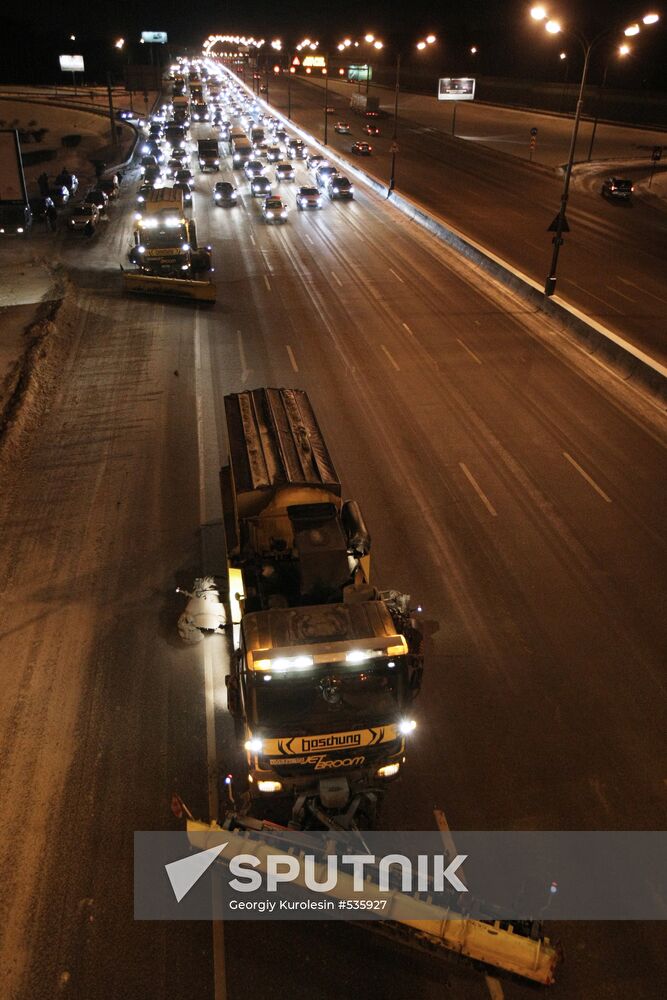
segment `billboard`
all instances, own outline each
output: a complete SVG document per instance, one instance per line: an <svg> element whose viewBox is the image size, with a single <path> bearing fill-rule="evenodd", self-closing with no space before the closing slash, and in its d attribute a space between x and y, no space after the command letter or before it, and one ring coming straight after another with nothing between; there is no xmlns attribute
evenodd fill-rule
<svg viewBox="0 0 667 1000"><path fill-rule="evenodd" d="M59 59L61 71L68 72L84 72L84 60L82 55L60 55Z"/></svg>
<svg viewBox="0 0 667 1000"><path fill-rule="evenodd" d="M455 101L464 100L473 100L475 92L475 84L476 82L474 78L440 78L438 88L438 100L451 100Z"/></svg>
<svg viewBox="0 0 667 1000"><path fill-rule="evenodd" d="M326 68L326 62L324 56L318 55L308 55L303 58L303 66L313 68Z"/></svg>
<svg viewBox="0 0 667 1000"><path fill-rule="evenodd" d="M166 32L158 31L142 31L141 36L141 40L145 43L162 44L166 44L168 39Z"/></svg>
<svg viewBox="0 0 667 1000"><path fill-rule="evenodd" d="M368 65L351 65L348 67L347 76L348 80L356 82L361 81L365 82L372 79L372 68Z"/></svg>
<svg viewBox="0 0 667 1000"><path fill-rule="evenodd" d="M20 147L17 130L3 129L0 133L0 202L27 203L27 196Z"/></svg>

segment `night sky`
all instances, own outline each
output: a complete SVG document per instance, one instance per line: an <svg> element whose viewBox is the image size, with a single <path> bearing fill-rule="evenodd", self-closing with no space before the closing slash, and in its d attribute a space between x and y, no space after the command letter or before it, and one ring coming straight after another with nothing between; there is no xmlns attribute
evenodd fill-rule
<svg viewBox="0 0 667 1000"><path fill-rule="evenodd" d="M521 0L470 0L438 5L417 0L364 0L340 0L332 5L298 0L252 0L246 4L224 0L189 3L184 0L115 0L105 4L68 0L59 5L42 2L0 16L0 77L3 83L58 80L57 53L70 51L83 52L91 76L101 77L118 56L113 50L113 39L122 36L135 43L125 50L136 62L146 59L145 47L136 45L141 30L163 30L169 33L170 48L176 53L186 46L199 46L209 32L230 32L297 41L305 35L333 44L344 36L373 31L390 44L400 44L409 51L418 38L431 31L439 37L438 49L429 55L435 76L474 70L465 65L470 44L480 47L475 70L478 74L559 80L561 71L557 53L564 48L578 58L575 40L549 36L527 16L531 5ZM662 24L641 33L613 85L667 90L667 41ZM588 2L568 0L548 9L593 36L608 25L649 11L649 6L615 0ZM601 45L598 63L609 52ZM71 32L77 35L77 45L69 42Z"/></svg>

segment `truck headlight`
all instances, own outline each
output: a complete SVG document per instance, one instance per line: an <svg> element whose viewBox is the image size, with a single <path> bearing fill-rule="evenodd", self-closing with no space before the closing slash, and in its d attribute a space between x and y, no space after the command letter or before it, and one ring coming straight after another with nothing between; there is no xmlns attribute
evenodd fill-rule
<svg viewBox="0 0 667 1000"><path fill-rule="evenodd" d="M376 776L382 778L388 778L396 775L399 771L400 767L400 763L393 763L391 764L385 765L379 768L376 773Z"/></svg>
<svg viewBox="0 0 667 1000"><path fill-rule="evenodd" d="M282 785L279 781L265 780L259 780L257 783L257 787L260 792L269 793L275 793L282 790Z"/></svg>
<svg viewBox="0 0 667 1000"><path fill-rule="evenodd" d="M262 740L258 738L251 738L245 742L244 747L247 752L255 754L259 754L262 752L263 744Z"/></svg>
<svg viewBox="0 0 667 1000"><path fill-rule="evenodd" d="M220 164L220 160L219 159L215 159L214 161L214 165L218 165Z"/></svg>
<svg viewBox="0 0 667 1000"><path fill-rule="evenodd" d="M181 247L182 252L188 252L190 249L190 245L186 242L184 242Z"/></svg>
<svg viewBox="0 0 667 1000"><path fill-rule="evenodd" d="M145 252L145 248L143 245L139 245L137 248L137 252L140 254L144 254Z"/></svg>
<svg viewBox="0 0 667 1000"><path fill-rule="evenodd" d="M406 735L413 732L416 728L416 720L411 720L404 719L399 722L399 730L401 734Z"/></svg>

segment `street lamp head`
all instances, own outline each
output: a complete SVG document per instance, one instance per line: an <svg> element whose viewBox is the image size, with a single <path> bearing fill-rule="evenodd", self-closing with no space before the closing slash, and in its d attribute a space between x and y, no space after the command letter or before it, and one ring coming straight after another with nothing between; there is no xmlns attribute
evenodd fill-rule
<svg viewBox="0 0 667 1000"><path fill-rule="evenodd" d="M558 21L553 20L549 20L545 25L545 29L548 33L552 34L556 34L561 31L561 27Z"/></svg>
<svg viewBox="0 0 667 1000"><path fill-rule="evenodd" d="M72 41L76 41L76 36L73 34L70 35L70 40Z"/></svg>
<svg viewBox="0 0 667 1000"><path fill-rule="evenodd" d="M124 46L125 42L124 38L119 38L115 43L115 47L120 50L122 50L123 46Z"/></svg>
<svg viewBox="0 0 667 1000"><path fill-rule="evenodd" d="M567 58L567 54L564 52L560 52L559 57L561 60L565 60Z"/></svg>
<svg viewBox="0 0 667 1000"><path fill-rule="evenodd" d="M348 47L350 47L352 43L350 38L346 38L343 42L343 46L347 48Z"/></svg>
<svg viewBox="0 0 667 1000"><path fill-rule="evenodd" d="M344 51L344 49L345 47L343 43L339 43L337 47L338 51Z"/></svg>
<svg viewBox="0 0 667 1000"><path fill-rule="evenodd" d="M383 48L383 44L381 41L377 40L373 43L375 50L379 50Z"/></svg>
<svg viewBox="0 0 667 1000"><path fill-rule="evenodd" d="M436 36L433 34L428 34L430 35L427 35L425 41L429 44L434 44L436 41Z"/></svg>
<svg viewBox="0 0 667 1000"><path fill-rule="evenodd" d="M627 27L624 31L624 36L634 36L640 33L640 28L638 24L634 24Z"/></svg>
<svg viewBox="0 0 667 1000"><path fill-rule="evenodd" d="M472 46L470 49L471 54L473 54L473 55L477 54L478 50L476 46Z"/></svg>
<svg viewBox="0 0 667 1000"><path fill-rule="evenodd" d="M660 19L658 14L654 13L649 13L642 18L642 22L646 25L657 23Z"/></svg>
<svg viewBox="0 0 667 1000"><path fill-rule="evenodd" d="M628 55L631 50L630 46L626 44L619 45L618 52L619 56L623 57Z"/></svg>
<svg viewBox="0 0 667 1000"><path fill-rule="evenodd" d="M544 20L547 16L547 12L543 6L536 6L531 9L530 13L531 17L535 20L540 21Z"/></svg>
<svg viewBox="0 0 667 1000"><path fill-rule="evenodd" d="M372 33L368 33L364 36L364 40L368 43L372 43L375 39L375 37Z"/></svg>
<svg viewBox="0 0 667 1000"><path fill-rule="evenodd" d="M416 47L420 50L424 50L426 47L426 42L422 41L418 42Z"/></svg>

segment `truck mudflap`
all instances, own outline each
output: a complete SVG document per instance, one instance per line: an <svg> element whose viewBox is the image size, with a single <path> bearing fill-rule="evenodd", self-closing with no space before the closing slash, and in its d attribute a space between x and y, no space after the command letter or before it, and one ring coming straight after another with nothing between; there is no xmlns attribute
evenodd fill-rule
<svg viewBox="0 0 667 1000"><path fill-rule="evenodd" d="M383 912L388 919L380 921L352 921L355 927L375 932L434 957L455 958L489 970L501 970L507 974L542 985L552 985L555 981L556 970L562 959L561 949L544 936L539 923L533 924L530 935L522 933L507 922L472 919L451 909L445 910L426 899L415 896L407 899L404 893L394 890L384 894L386 901ZM274 843L263 841L259 836L263 827L262 821L240 817L241 829L234 828L234 817L229 817L221 828L215 821L209 823L197 821L185 810L187 835L194 850L205 850L219 845L224 835L224 851L215 863L225 865L232 856L250 852L259 859L258 872L265 872L268 854L279 854ZM328 894L337 898L354 898L353 877L339 873L336 885ZM374 896L375 888L371 879L367 879L365 886L366 899ZM300 843L287 856L291 857L303 847Z"/></svg>
<svg viewBox="0 0 667 1000"><path fill-rule="evenodd" d="M152 295L160 295L189 298L200 301L216 302L216 285L210 281L180 278L159 277L145 274L138 271L131 271L123 270L122 279L124 291Z"/></svg>

